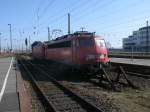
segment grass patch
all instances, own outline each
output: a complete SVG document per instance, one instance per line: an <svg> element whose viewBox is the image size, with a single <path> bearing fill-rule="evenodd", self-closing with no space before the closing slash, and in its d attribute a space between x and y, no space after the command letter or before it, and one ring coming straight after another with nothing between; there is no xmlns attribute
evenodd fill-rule
<svg viewBox="0 0 150 112"><path fill-rule="evenodd" d="M121 110L129 112L150 112L150 89L142 91L143 90L132 90L134 89L122 92L118 93L120 92L113 92L112 94L112 98L113 96L116 100L116 104L117 102L119 106L120 106Z"/></svg>

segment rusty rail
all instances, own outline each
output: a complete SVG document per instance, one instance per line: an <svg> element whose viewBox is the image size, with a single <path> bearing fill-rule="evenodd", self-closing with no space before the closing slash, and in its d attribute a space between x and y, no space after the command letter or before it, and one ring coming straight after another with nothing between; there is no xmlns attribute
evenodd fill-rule
<svg viewBox="0 0 150 112"><path fill-rule="evenodd" d="M79 103L77 104L80 104L82 108L88 112L101 112L103 111L99 108L101 107L98 107L90 103L75 93L68 88L64 85L59 82L52 77L40 68L36 66L35 66L31 63L28 62L28 66L29 64L31 68L32 67L38 71L38 72L44 76L45 76L49 79L58 87L62 90L66 92L64 93L69 93L68 97L69 96L73 96L75 101ZM30 77L32 81L32 82L36 89L40 94L40 96L42 96L45 101L44 101L46 104L47 109L48 107L48 111L52 111L55 112L57 111L56 107L53 106L53 105L42 92L38 86L37 82L36 81L33 76L33 75L28 69L22 61L21 63L23 66L25 70L26 70Z"/></svg>

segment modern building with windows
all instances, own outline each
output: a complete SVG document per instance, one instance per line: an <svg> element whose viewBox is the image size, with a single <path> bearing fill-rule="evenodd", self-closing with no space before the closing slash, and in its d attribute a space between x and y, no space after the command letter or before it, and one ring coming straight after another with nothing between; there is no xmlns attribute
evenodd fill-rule
<svg viewBox="0 0 150 112"><path fill-rule="evenodd" d="M150 53L150 26L146 27L143 27L136 31L133 31L133 34L129 36L128 37L123 39L123 47L124 51L128 51L139 52L146 52L148 50ZM147 36L148 34L148 38L147 40Z"/></svg>

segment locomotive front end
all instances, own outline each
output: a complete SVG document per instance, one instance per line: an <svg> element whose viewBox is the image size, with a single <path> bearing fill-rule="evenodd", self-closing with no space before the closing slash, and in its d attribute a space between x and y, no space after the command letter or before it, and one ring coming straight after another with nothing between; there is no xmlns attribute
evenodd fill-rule
<svg viewBox="0 0 150 112"><path fill-rule="evenodd" d="M96 52L97 56L97 62L99 62L99 63L104 65L108 64L109 60L108 56L108 52L105 42L105 40L101 38L97 37L95 39Z"/></svg>
<svg viewBox="0 0 150 112"><path fill-rule="evenodd" d="M89 70L96 71L107 65L108 65L109 61L108 55L108 51L106 46L105 41L102 37L96 36L95 37L95 33L92 34L88 36L83 36L78 39L79 41L79 49L77 51L79 55L80 53L80 58L79 62L83 64L82 65Z"/></svg>
<svg viewBox="0 0 150 112"><path fill-rule="evenodd" d="M105 41L103 38L99 37L96 37L95 35L94 40L94 51L93 49L94 53L93 54L89 54L87 57L88 62L90 60L92 60L92 65L91 63L90 69L96 71L102 68L103 67L107 67L105 66L109 65L108 51L106 46Z"/></svg>

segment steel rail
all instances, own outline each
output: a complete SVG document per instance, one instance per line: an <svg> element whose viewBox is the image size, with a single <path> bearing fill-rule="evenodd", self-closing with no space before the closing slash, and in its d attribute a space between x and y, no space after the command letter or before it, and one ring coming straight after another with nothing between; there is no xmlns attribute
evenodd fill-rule
<svg viewBox="0 0 150 112"><path fill-rule="evenodd" d="M65 91L66 91L71 94L71 95L75 97L75 99L83 108L89 112L104 112L100 109L98 109L100 108L90 103L84 99L80 96L78 95L67 87L59 82L55 79L52 77L46 72L40 68L29 62L27 63L29 64L44 75L48 77L46 78L48 78L58 87L64 90ZM54 106L53 109L54 110L55 110ZM51 103L50 105L52 105Z"/></svg>
<svg viewBox="0 0 150 112"><path fill-rule="evenodd" d="M41 97L43 102L41 103L45 103L44 104L46 108L46 111L51 112L56 112L56 108L53 106L52 106L51 102L49 102L48 98L45 96L38 86L38 85L32 74L21 60L19 60L20 63L25 71L25 73L26 71L29 76L31 81L34 88L34 90L35 88L37 92L36 93L38 92L39 94L37 95Z"/></svg>
<svg viewBox="0 0 150 112"><path fill-rule="evenodd" d="M126 72L127 75L135 76L139 77L146 78L150 79L150 76L148 75L138 73L127 71Z"/></svg>

